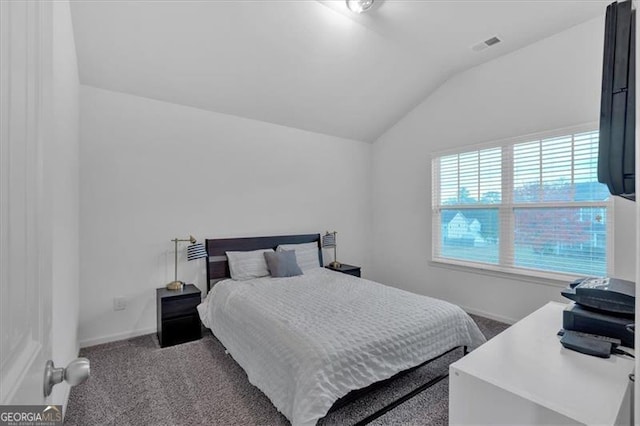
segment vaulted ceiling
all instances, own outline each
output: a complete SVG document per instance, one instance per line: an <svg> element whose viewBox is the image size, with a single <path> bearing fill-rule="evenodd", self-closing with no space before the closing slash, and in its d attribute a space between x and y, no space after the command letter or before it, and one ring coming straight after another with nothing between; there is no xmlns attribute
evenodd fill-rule
<svg viewBox="0 0 640 426"><path fill-rule="evenodd" d="M87 0L71 2L81 83L97 87L194 107L362 141L373 141L452 75L593 18L603 16L607 2L593 1L412 1L377 0L370 13L358 15L347 10L343 1L300 0L296 1L201 1L106 1ZM504 41L478 53L471 46L495 35Z"/></svg>

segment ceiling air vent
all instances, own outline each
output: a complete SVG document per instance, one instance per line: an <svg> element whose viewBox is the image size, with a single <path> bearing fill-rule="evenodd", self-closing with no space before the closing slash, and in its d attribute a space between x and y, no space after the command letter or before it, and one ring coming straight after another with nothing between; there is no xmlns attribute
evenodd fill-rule
<svg viewBox="0 0 640 426"><path fill-rule="evenodd" d="M496 36L494 36L477 44L473 46L472 47L471 49L476 52L481 51L497 44L501 42L501 39Z"/></svg>

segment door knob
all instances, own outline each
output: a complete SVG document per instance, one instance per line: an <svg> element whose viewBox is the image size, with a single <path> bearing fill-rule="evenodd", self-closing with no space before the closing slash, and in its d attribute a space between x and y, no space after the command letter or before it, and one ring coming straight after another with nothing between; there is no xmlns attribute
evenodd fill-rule
<svg viewBox="0 0 640 426"><path fill-rule="evenodd" d="M51 394L53 386L65 380L70 386L75 386L84 382L90 376L90 361L86 358L81 357L70 362L66 368L56 368L52 360L46 361L44 376L44 396L46 397Z"/></svg>

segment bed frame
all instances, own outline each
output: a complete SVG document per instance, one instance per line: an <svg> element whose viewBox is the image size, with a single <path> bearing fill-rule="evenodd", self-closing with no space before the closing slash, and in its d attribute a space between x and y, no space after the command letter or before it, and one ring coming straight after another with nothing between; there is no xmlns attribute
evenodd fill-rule
<svg viewBox="0 0 640 426"><path fill-rule="evenodd" d="M317 243L320 266L323 265L320 234L306 234L302 235L272 236L217 239L206 239L205 244L208 256L206 269L207 279L207 292L218 282L231 277L226 256L226 251L248 251L264 249L276 249L278 245L288 244ZM419 365L398 373L390 378L373 384L361 389L355 390L336 401L329 412L334 411L367 394L386 385L390 382L444 356L458 349L462 349L464 357L467 353L467 346L462 347L455 347L438 356ZM379 410L355 424L359 426L365 425L378 418L444 379L448 377L448 371L435 377L429 381L397 399Z"/></svg>

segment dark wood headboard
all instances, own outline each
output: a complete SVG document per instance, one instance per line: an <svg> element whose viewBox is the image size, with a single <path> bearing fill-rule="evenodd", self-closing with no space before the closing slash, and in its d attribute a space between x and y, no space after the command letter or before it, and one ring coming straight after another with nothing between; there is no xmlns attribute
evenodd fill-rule
<svg viewBox="0 0 640 426"><path fill-rule="evenodd" d="M207 292L212 288L212 280L216 282L222 279L230 278L230 274L226 254L227 251L249 251L263 249L276 249L278 245L285 244L298 244L314 242L317 244L319 260L321 266L323 265L320 234L308 234L304 235L274 236L217 239L206 239L205 244L208 256L206 269L207 277Z"/></svg>

